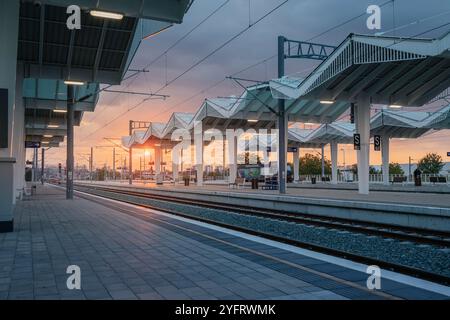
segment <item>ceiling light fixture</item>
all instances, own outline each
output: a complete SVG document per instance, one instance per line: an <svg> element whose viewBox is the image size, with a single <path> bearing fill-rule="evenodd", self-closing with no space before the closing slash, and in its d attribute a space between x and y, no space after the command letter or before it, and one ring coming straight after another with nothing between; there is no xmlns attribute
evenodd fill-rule
<svg viewBox="0 0 450 320"><path fill-rule="evenodd" d="M49 125L46 127L51 128L59 128L59 125Z"/></svg>
<svg viewBox="0 0 450 320"><path fill-rule="evenodd" d="M54 109L53 112L56 113L67 113L67 110L63 109Z"/></svg>
<svg viewBox="0 0 450 320"><path fill-rule="evenodd" d="M79 86L86 84L82 81L72 80L65 80L64 83L64 84L68 85Z"/></svg>
<svg viewBox="0 0 450 320"><path fill-rule="evenodd" d="M123 18L123 14L111 12L95 10L91 10L90 13L91 16L109 19L118 20L122 20Z"/></svg>
<svg viewBox="0 0 450 320"><path fill-rule="evenodd" d="M333 100L320 100L320 103L323 104L332 104L336 102Z"/></svg>
<svg viewBox="0 0 450 320"><path fill-rule="evenodd" d="M398 105L389 105L389 108L394 109L400 109L404 106Z"/></svg>

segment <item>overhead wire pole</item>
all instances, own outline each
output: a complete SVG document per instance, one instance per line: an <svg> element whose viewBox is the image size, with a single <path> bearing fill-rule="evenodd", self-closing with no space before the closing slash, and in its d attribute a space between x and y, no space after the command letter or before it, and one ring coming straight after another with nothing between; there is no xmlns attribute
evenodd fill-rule
<svg viewBox="0 0 450 320"><path fill-rule="evenodd" d="M74 87L71 85L67 85L67 148L66 171L66 199L69 200L73 199L73 181L74 159Z"/></svg>
<svg viewBox="0 0 450 320"><path fill-rule="evenodd" d="M286 159L287 155L287 118L285 110L285 100L281 98L278 101L278 131L279 139L278 162L279 190L280 194L286 194L286 169L287 163ZM285 71L285 55L284 50L285 38L282 36L278 36L278 78L283 78Z"/></svg>
<svg viewBox="0 0 450 320"><path fill-rule="evenodd" d="M129 149L129 185L132 185L133 181L132 164L132 146L130 146ZM133 127L133 120L130 120L129 123L129 135L131 138Z"/></svg>
<svg viewBox="0 0 450 320"><path fill-rule="evenodd" d="M89 161L90 169L90 180L92 183L93 177L93 147L91 147L90 152L90 157Z"/></svg>
<svg viewBox="0 0 450 320"><path fill-rule="evenodd" d="M41 150L41 183L43 186L44 182L44 168L45 154L45 150L43 147Z"/></svg>

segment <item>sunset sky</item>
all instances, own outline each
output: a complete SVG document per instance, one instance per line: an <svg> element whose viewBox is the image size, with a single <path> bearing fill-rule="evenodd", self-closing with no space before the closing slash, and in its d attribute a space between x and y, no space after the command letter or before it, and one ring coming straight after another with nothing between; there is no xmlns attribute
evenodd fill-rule
<svg viewBox="0 0 450 320"><path fill-rule="evenodd" d="M75 129L75 154L78 164L87 164L86 156L90 151L90 147L112 145L103 138L118 138L127 134L129 119L156 122L164 122L168 120L172 112L195 112L205 98L221 96L240 95L243 90L225 77L231 75L271 56L277 52L277 35L283 35L290 39L307 40L338 24L364 13L369 4L381 4L386 1L374 0L291 0L279 9L160 92L171 96L165 100L149 100L130 112L125 112L145 98L140 96L102 92L95 113L85 113L81 126ZM224 7L160 59L147 68L150 72L141 74L112 89L120 90L155 92L226 41L278 5L283 0L229 0ZM395 6L390 3L382 8L382 31L389 35L414 36L450 21L450 0L395 0ZM226 0L196 0L185 17L183 24L174 26L156 36L142 42L130 68L143 68L222 4ZM450 161L446 154L450 151L450 130L443 130L415 140L393 140L391 144L391 162L407 163L409 155L416 160L429 152L438 152L445 161ZM364 15L354 21L315 38L315 42L337 45L350 33L374 34L365 27L368 15ZM238 75L243 78L266 80L276 77L276 59L269 60ZM287 75L306 76L317 63L307 60L287 61ZM94 166L112 165L112 148L96 148L94 152ZM65 163L65 143L60 148L48 150L47 160L49 164ZM352 145L339 147L345 149L346 164L357 162ZM450 31L447 26L422 35L422 37L437 37ZM371 152L371 164L381 163L381 152ZM423 107L422 110L432 111L444 105L442 101L436 105ZM339 150L339 165L343 164L343 152ZM137 152L134 167L138 166L139 154ZM111 122L115 117L122 115L118 120ZM394 32L389 32L395 27L399 28ZM412 23L420 19L421 23ZM217 86L209 88L219 82Z"/></svg>

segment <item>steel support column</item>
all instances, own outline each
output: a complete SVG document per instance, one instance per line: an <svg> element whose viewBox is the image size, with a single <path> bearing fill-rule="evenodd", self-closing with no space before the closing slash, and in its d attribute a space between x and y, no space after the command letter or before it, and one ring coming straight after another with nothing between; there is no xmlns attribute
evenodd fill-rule
<svg viewBox="0 0 450 320"><path fill-rule="evenodd" d="M297 149L293 154L293 163L294 177L294 181L296 184L299 180L299 174L300 156L300 147L297 147Z"/></svg>
<svg viewBox="0 0 450 320"><path fill-rule="evenodd" d="M132 152L132 146L130 146L129 149L129 184L132 185L133 181L133 177ZM133 132L133 122L131 119L129 122L129 132L130 138Z"/></svg>
<svg viewBox="0 0 450 320"><path fill-rule="evenodd" d="M67 88L67 148L66 171L66 199L73 199L73 192L74 158L74 88L72 85L68 85Z"/></svg>
<svg viewBox="0 0 450 320"><path fill-rule="evenodd" d="M285 110L285 99L278 99L278 115L277 119L279 140L278 157L278 168L279 186L279 190L280 194L286 194L286 179L287 163L286 159L287 155L287 135L288 125L287 116ZM285 38L282 36L278 36L278 78L282 78L284 76L285 62L285 57L284 48Z"/></svg>
<svg viewBox="0 0 450 320"><path fill-rule="evenodd" d="M90 161L89 166L90 164L90 180L92 183L93 177L93 147L91 147L90 157Z"/></svg>
<svg viewBox="0 0 450 320"><path fill-rule="evenodd" d="M45 158L45 150L43 147L41 150L41 183L43 186L44 182L44 174Z"/></svg>
<svg viewBox="0 0 450 320"><path fill-rule="evenodd" d="M115 152L115 148L113 148L113 167L112 165L113 170L113 174L112 178L114 182L116 179L116 161L115 157L116 153Z"/></svg>

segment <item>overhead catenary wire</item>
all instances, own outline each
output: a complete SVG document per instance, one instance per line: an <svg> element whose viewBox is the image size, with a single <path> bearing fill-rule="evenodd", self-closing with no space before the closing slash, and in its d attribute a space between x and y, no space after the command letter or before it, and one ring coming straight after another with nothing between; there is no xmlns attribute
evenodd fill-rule
<svg viewBox="0 0 450 320"><path fill-rule="evenodd" d="M346 20L325 30L318 34L304 41L311 41L320 37L328 33L344 26L366 15L366 12L365 12ZM226 76L225 78L204 89L201 90L195 94L186 99L185 99L159 114L165 114L170 111L190 101L199 95L214 88L218 86L227 80ZM277 53L271 56L250 65L230 75L230 77L235 77L264 63L266 64L271 60L277 57ZM389 0L379 5L383 7L394 1L393 0Z"/></svg>
<svg viewBox="0 0 450 320"><path fill-rule="evenodd" d="M122 81L132 80L126 85L126 89L127 88L132 85L139 75L144 71L144 74L149 71L147 69L155 63L162 57L166 56L166 64L167 62L167 54L180 43L190 35L202 25L217 13L230 2L230 0L226 0L214 10L192 28L186 33L178 39L163 52L145 66L142 70L130 69L127 71L133 72L125 77ZM99 89L96 94L107 90L115 85L108 85L103 88ZM117 99L122 93L117 93L112 100ZM99 113L97 113L95 117L90 121L94 121L98 117ZM100 112L101 113L106 110L108 109L106 108ZM166 70L167 72L167 65ZM167 79L167 73L166 76Z"/></svg>
<svg viewBox="0 0 450 320"><path fill-rule="evenodd" d="M286 0L281 3L267 12L250 25L246 27L240 31L204 57L199 60L192 65L180 74L169 81L164 85L153 93L156 94L160 92L194 69L195 68L216 53L238 38L253 27L276 11L288 2L290 0ZM131 107L121 114L118 115L104 125L88 135L84 139L90 137L101 130L122 117L126 114L144 104L148 99L144 99L139 102Z"/></svg>

